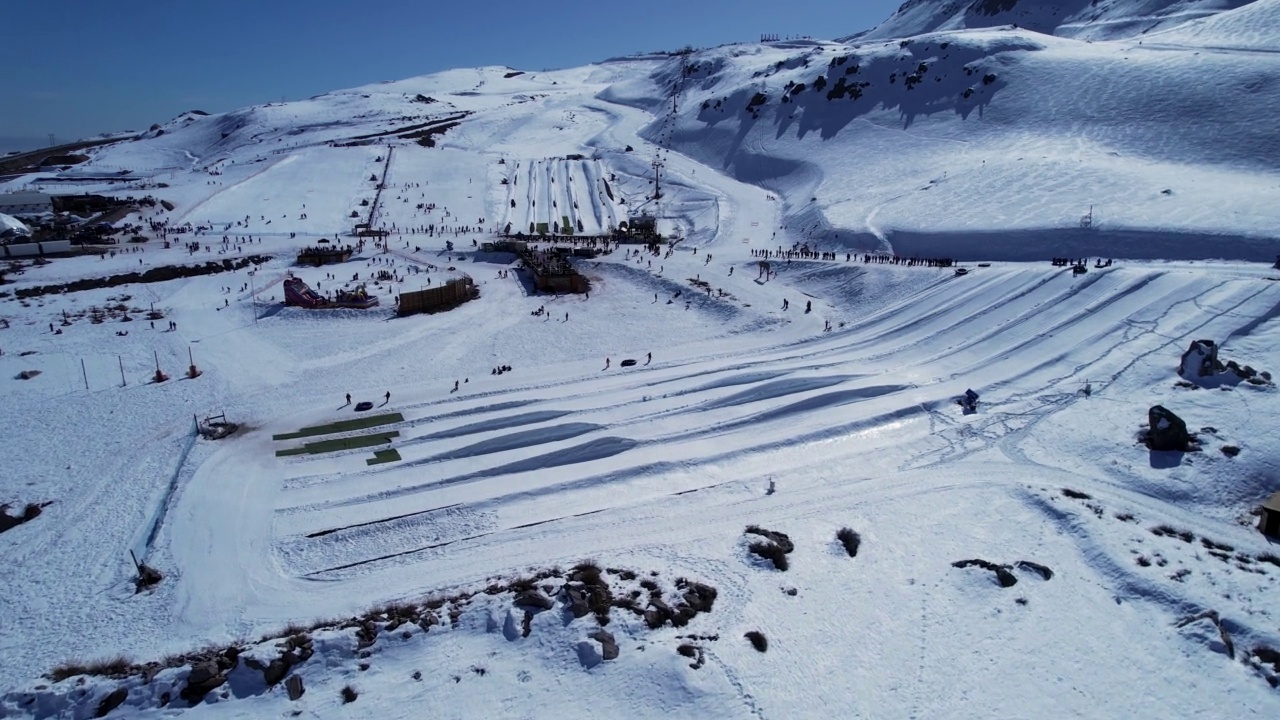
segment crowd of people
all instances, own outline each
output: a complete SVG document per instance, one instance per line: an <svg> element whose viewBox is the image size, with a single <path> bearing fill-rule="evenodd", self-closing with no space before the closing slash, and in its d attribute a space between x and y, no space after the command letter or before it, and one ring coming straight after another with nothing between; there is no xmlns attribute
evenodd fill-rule
<svg viewBox="0 0 1280 720"><path fill-rule="evenodd" d="M303 260L310 258L317 258L335 255L345 254L349 255L361 249L359 245L355 246L348 244L344 246L325 244L318 244L320 245L307 246L298 251L298 259Z"/></svg>
<svg viewBox="0 0 1280 720"><path fill-rule="evenodd" d="M787 250L780 246L775 249L752 249L751 256L763 260L774 259L790 261L795 260L811 260L838 261L840 252L811 249L807 244L797 243ZM956 262L951 258L929 258L905 257L892 254L874 253L860 253L863 264L885 264L915 267L936 267L941 268L952 267ZM852 252L845 252L845 262L855 261L860 255Z"/></svg>
<svg viewBox="0 0 1280 720"><path fill-rule="evenodd" d="M951 267L955 264L955 260L950 258L926 258L904 257L894 255L872 254L863 254L863 264L870 264L875 263L919 267L933 267L944 268Z"/></svg>
<svg viewBox="0 0 1280 720"><path fill-rule="evenodd" d="M1087 266L1089 262L1090 258L1087 257L1074 259L1068 258L1055 257L1050 261L1054 267L1083 266ZM1105 260L1097 258L1095 264L1095 268L1111 267L1113 260L1109 258Z"/></svg>

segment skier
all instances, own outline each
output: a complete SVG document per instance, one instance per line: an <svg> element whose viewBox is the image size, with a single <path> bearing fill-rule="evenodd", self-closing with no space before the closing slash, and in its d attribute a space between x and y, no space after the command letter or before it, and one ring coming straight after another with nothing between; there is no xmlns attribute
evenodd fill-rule
<svg viewBox="0 0 1280 720"><path fill-rule="evenodd" d="M389 403L390 393L388 390L385 394L385 397L384 404Z"/></svg>
<svg viewBox="0 0 1280 720"><path fill-rule="evenodd" d="M345 397L346 397L346 404L349 405L351 404L351 397L350 393L347 393Z"/></svg>

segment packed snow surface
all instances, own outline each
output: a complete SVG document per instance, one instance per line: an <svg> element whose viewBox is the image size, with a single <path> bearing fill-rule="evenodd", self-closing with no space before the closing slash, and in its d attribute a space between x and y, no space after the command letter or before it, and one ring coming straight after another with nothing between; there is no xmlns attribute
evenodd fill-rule
<svg viewBox="0 0 1280 720"><path fill-rule="evenodd" d="M7 180L1 190L48 188L165 200L129 218L148 240L7 271L0 301L1 501L12 518L34 503L40 514L0 533L8 579L0 596L0 717L92 717L112 691L128 690L114 716L167 717L185 707L202 716L422 717L664 717L1276 717L1278 554L1251 513L1278 485L1280 272L1272 268L1280 219L1276 2L1099 3L1093 31L1072 32L1090 3L993 3L1062 17L1052 33L939 19L974 18L978 3L906 3L891 22L923 24L849 39L731 46L680 56L633 57L557 72L470 68L215 115L185 114L132 140L92 149L76 177L45 173ZM539 294L513 254L482 248L505 230L602 235L651 214L675 245L624 244L572 262L591 282L590 294ZM243 649L219 686L192 705L178 694L197 674L182 661L146 676L47 679L54 666L125 656L138 664L229 645ZM574 618L561 572L586 559L611 569L613 659L593 614ZM650 627L622 599L683 592L693 582L717 588L714 607L681 626ZM198 277L66 292L37 289L87 278L253 257L265 262ZM291 622L309 629L314 655L291 668L307 689L297 702L247 663L273 660ZM397 296L468 275L480 296L448 312L395 318ZM322 295L363 285L381 302L375 310L307 310L282 304L289 273ZM448 597L430 630L380 616L374 640L339 625L380 605ZM1199 449L1156 453L1139 442L1151 406L1159 403L1185 419ZM1202 338L1245 369L1187 382L1177 374L1181 353ZM750 524L789 535L787 572L748 551ZM521 610L506 583L545 571L553 609ZM349 262L312 268L293 263L300 248L357 245ZM202 439L194 426L218 415L241 426L226 439ZM156 586L135 593L133 557L164 575ZM1141 38L1115 29L1141 15L1158 26ZM381 414L375 427L298 431ZM351 234L363 222L390 233L383 246ZM862 540L852 558L835 534L847 526ZM955 402L970 388L981 397L973 413ZM743 637L751 630L768 638L762 653Z"/></svg>

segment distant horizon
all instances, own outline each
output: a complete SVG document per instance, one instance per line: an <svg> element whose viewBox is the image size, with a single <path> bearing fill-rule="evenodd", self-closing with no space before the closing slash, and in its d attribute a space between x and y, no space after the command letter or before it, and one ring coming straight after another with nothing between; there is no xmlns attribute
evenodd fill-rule
<svg viewBox="0 0 1280 720"><path fill-rule="evenodd" d="M11 25L32 30L12 35L0 49L0 66L24 69L5 82L8 101L0 109L0 154L48 147L50 132L58 145L104 134L143 130L195 108L214 114L269 102L296 100L350 87L429 74L455 68L503 65L525 70L575 67L640 52L754 42L763 34L830 39L869 29L889 17L901 0L867 0L852 8L827 0L795 0L781 12L777 4L760 0L709 0L693 5L667 0L652 0L641 17L625 9L571 1L537 8L511 0L435 8L399 0L374 0L361 5L357 15L340 0L313 0L303 13L289 7L263 6L243 0L228 0L218 5L174 5L157 0L125 0L107 5L11 0L5 6ZM57 37L42 29L57 28Z"/></svg>

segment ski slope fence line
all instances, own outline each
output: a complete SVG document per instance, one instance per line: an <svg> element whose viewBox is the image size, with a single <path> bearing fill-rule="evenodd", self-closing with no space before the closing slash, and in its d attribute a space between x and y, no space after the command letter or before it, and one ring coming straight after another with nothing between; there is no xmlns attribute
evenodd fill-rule
<svg viewBox="0 0 1280 720"><path fill-rule="evenodd" d="M132 549L140 562L145 562L173 499L181 472L187 461L188 457L198 438L198 429L193 419L193 426L189 437L182 451L169 481L164 497L153 512L149 522L149 528L144 542L140 545L135 545Z"/></svg>

